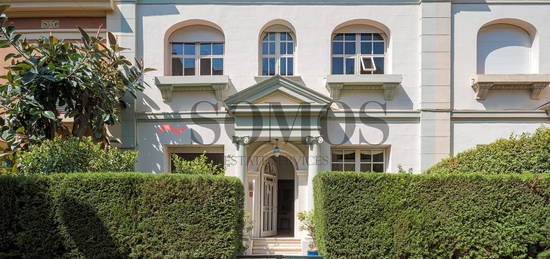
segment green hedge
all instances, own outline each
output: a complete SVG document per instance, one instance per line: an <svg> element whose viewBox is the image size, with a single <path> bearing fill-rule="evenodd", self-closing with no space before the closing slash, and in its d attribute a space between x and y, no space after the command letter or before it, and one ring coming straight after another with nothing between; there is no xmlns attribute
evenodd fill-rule
<svg viewBox="0 0 550 259"><path fill-rule="evenodd" d="M180 175L159 175L132 173L98 173L94 174L76 174L44 176L1 176L0 181L0 257L33 258L83 257L88 258L232 258L242 248L243 186L237 178L218 176Z"/></svg>
<svg viewBox="0 0 550 259"><path fill-rule="evenodd" d="M534 134L522 134L518 136L512 136L508 139L500 139L495 142L486 145L482 145L470 150L459 153L455 156L443 160L426 171L427 174L435 174L468 173L474 172L496 174L525 173L550 173L550 128L543 128L538 129Z"/></svg>
<svg viewBox="0 0 550 259"><path fill-rule="evenodd" d="M459 175L419 175L328 172L319 174L314 180L315 196L315 220L317 228L317 241L321 253L330 258L532 258L550 248L550 175L481 175L477 174Z"/></svg>

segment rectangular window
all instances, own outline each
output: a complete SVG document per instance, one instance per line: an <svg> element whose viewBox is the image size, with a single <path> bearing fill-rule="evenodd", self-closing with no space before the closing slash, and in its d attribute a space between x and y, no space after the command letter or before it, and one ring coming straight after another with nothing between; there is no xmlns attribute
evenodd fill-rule
<svg viewBox="0 0 550 259"><path fill-rule="evenodd" d="M333 36L332 43L332 74L384 74L385 41L381 34L377 33L340 33Z"/></svg>
<svg viewBox="0 0 550 259"><path fill-rule="evenodd" d="M332 171L346 171L369 172L385 172L385 150L353 149L334 149L332 152Z"/></svg>
<svg viewBox="0 0 550 259"><path fill-rule="evenodd" d="M224 43L171 43L172 63L171 61L172 69L172 75L177 76L183 75L183 76L206 75L223 75L223 65Z"/></svg>

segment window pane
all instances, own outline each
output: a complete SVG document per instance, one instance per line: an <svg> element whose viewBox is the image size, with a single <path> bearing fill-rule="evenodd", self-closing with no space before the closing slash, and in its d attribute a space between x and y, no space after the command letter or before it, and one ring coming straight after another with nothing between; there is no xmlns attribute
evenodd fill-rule
<svg viewBox="0 0 550 259"><path fill-rule="evenodd" d="M373 164L373 170L371 171L376 172L384 172L384 165L382 164Z"/></svg>
<svg viewBox="0 0 550 259"><path fill-rule="evenodd" d="M275 58L269 58L269 73L267 74L271 75L275 75Z"/></svg>
<svg viewBox="0 0 550 259"><path fill-rule="evenodd" d="M374 45L373 48L373 53L376 54L384 54L384 43L382 42L374 42L373 45Z"/></svg>
<svg viewBox="0 0 550 259"><path fill-rule="evenodd" d="M268 44L267 42L263 42L262 45L262 54L264 55L268 54Z"/></svg>
<svg viewBox="0 0 550 259"><path fill-rule="evenodd" d="M361 54L372 54L372 42L361 42Z"/></svg>
<svg viewBox="0 0 550 259"><path fill-rule="evenodd" d="M287 44L285 42L281 42L280 45L280 54L282 55L286 54L286 48Z"/></svg>
<svg viewBox="0 0 550 259"><path fill-rule="evenodd" d="M293 75L293 58L287 58L287 75Z"/></svg>
<svg viewBox="0 0 550 259"><path fill-rule="evenodd" d="M286 75L286 58L281 58L280 61L280 74L282 75Z"/></svg>
<svg viewBox="0 0 550 259"><path fill-rule="evenodd" d="M172 43L172 55L183 55L183 44L179 43Z"/></svg>
<svg viewBox="0 0 550 259"><path fill-rule="evenodd" d="M383 162L384 160L383 151L372 151L373 157L373 161L376 162Z"/></svg>
<svg viewBox="0 0 550 259"><path fill-rule="evenodd" d="M343 54L343 42L333 42L332 47L332 53L335 54Z"/></svg>
<svg viewBox="0 0 550 259"><path fill-rule="evenodd" d="M180 58L172 58L172 75L175 76L183 75L182 66L182 59Z"/></svg>
<svg viewBox="0 0 550 259"><path fill-rule="evenodd" d="M280 40L283 41L287 39L287 33L285 32L281 32L280 35Z"/></svg>
<svg viewBox="0 0 550 259"><path fill-rule="evenodd" d="M190 58L186 58L185 60L184 58L184 75L195 75L195 59Z"/></svg>
<svg viewBox="0 0 550 259"><path fill-rule="evenodd" d="M338 163L333 163L332 166L332 171L342 171L343 169L342 164Z"/></svg>
<svg viewBox="0 0 550 259"><path fill-rule="evenodd" d="M372 34L370 33L361 33L361 40L364 41L368 40L372 40Z"/></svg>
<svg viewBox="0 0 550 259"><path fill-rule="evenodd" d="M209 58L204 58L200 59L200 75L211 75L211 59Z"/></svg>
<svg viewBox="0 0 550 259"><path fill-rule="evenodd" d="M362 163L360 166L360 171L363 172L370 172L372 171L371 166L371 164L369 163Z"/></svg>
<svg viewBox="0 0 550 259"><path fill-rule="evenodd" d="M200 55L211 55L211 50L212 44L210 43L201 43L200 46Z"/></svg>
<svg viewBox="0 0 550 259"><path fill-rule="evenodd" d="M345 52L343 53L348 54L355 54L356 52L355 46L356 48L355 42L345 42Z"/></svg>
<svg viewBox="0 0 550 259"><path fill-rule="evenodd" d="M374 64L372 58L370 57L362 57L361 60L361 69L364 70L372 70L374 68Z"/></svg>
<svg viewBox="0 0 550 259"><path fill-rule="evenodd" d="M195 44L193 43L185 43L184 46L184 54L187 55L195 55L196 51L195 50Z"/></svg>
<svg viewBox="0 0 550 259"><path fill-rule="evenodd" d="M269 34L268 32L268 36L267 39L271 41L274 41L275 39L275 34L277 33L270 32Z"/></svg>
<svg viewBox="0 0 550 259"><path fill-rule="evenodd" d="M343 58L332 58L332 74L342 74L344 73L343 68Z"/></svg>
<svg viewBox="0 0 550 259"><path fill-rule="evenodd" d="M275 42L270 42L269 45L269 49L268 54L273 54L271 55L275 54Z"/></svg>
<svg viewBox="0 0 550 259"><path fill-rule="evenodd" d="M292 42L288 42L287 45L287 54L293 54L293 44Z"/></svg>
<svg viewBox="0 0 550 259"><path fill-rule="evenodd" d="M343 150L344 161L347 162L354 162L355 160L355 153L354 151L346 150L344 152Z"/></svg>
<svg viewBox="0 0 550 259"><path fill-rule="evenodd" d="M224 51L224 44L222 43L214 43L212 47L212 51L213 55L223 55Z"/></svg>
<svg viewBox="0 0 550 259"><path fill-rule="evenodd" d="M380 34L376 33L374 34L373 35L373 39L376 40L383 40L383 38Z"/></svg>
<svg viewBox="0 0 550 259"><path fill-rule="evenodd" d="M223 59L221 58L214 58L212 61L212 74L215 75L223 75Z"/></svg>
<svg viewBox="0 0 550 259"><path fill-rule="evenodd" d="M384 74L384 58L374 58L374 62L376 66L376 71L373 72L376 74Z"/></svg>
<svg viewBox="0 0 550 259"><path fill-rule="evenodd" d="M343 160L343 156L342 151L339 150L332 153L332 160L333 164L335 162L342 162Z"/></svg>
<svg viewBox="0 0 550 259"><path fill-rule="evenodd" d="M356 37L357 36L353 33L346 33L345 36L344 35L346 41L351 41L349 40L354 41Z"/></svg>
<svg viewBox="0 0 550 259"><path fill-rule="evenodd" d="M334 40L343 40L344 37L342 33L338 33L340 34L336 34L334 37Z"/></svg>
<svg viewBox="0 0 550 259"><path fill-rule="evenodd" d="M268 68L268 58L262 58L262 75L266 75L270 74L267 72L269 71Z"/></svg>
<svg viewBox="0 0 550 259"><path fill-rule="evenodd" d="M371 155L370 151L361 151L360 157L360 161L363 162L369 162L373 161L371 159Z"/></svg>
<svg viewBox="0 0 550 259"><path fill-rule="evenodd" d="M354 74L355 60L354 58L346 58L346 62L345 73L348 74Z"/></svg>
<svg viewBox="0 0 550 259"><path fill-rule="evenodd" d="M344 171L355 171L355 164L344 164Z"/></svg>

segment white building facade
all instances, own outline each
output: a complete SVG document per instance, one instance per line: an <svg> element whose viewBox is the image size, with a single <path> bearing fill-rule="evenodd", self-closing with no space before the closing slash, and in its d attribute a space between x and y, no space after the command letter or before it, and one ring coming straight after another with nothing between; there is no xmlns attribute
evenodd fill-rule
<svg viewBox="0 0 550 259"><path fill-rule="evenodd" d="M204 153L214 162L226 167L226 175L239 177L245 185L246 206L254 225L251 235L255 242L249 252L299 254L306 250L283 243L305 240L307 235L300 230L296 213L313 209L313 177L320 171L369 171L393 173L403 170L421 173L440 160L479 145L489 143L514 133L531 132L540 127L549 125L548 104L550 100L550 1L544 0L216 0L127 0L110 2L110 7L105 7L106 29L114 33L126 49L125 55L144 60L144 66L157 69L144 77L149 85L129 109L124 112L121 126L110 129L120 138L123 148L139 151L137 171L156 173L171 172L171 155L191 159Z"/></svg>

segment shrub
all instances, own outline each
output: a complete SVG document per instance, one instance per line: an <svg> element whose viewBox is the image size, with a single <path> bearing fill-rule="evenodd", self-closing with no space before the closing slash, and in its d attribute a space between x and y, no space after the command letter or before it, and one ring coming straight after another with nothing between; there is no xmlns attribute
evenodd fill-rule
<svg viewBox="0 0 550 259"><path fill-rule="evenodd" d="M114 147L101 148L101 144L94 144L90 138L78 138L72 137L64 138L58 137L52 140L45 140L39 145L31 146L28 151L22 153L20 157L18 167L21 173L25 175L32 175L36 174L43 175L58 173L93 172L109 171L112 172L120 172L133 171L137 155L137 152L125 151L123 152Z"/></svg>
<svg viewBox="0 0 550 259"><path fill-rule="evenodd" d="M188 175L159 175L128 173L97 173L42 176L0 176L0 217L0 257L33 258L233 258L242 245L243 187L239 180L232 177Z"/></svg>
<svg viewBox="0 0 550 259"><path fill-rule="evenodd" d="M225 168L215 164L213 161L209 161L204 152L202 155L192 160L185 160L176 155L172 155L172 161L174 165L175 169L174 173L183 174L194 174L217 175L225 175Z"/></svg>
<svg viewBox="0 0 550 259"><path fill-rule="evenodd" d="M519 258L534 257L550 247L550 175L484 175L476 174L454 175L413 175L391 174L349 173L321 173L314 179L317 237L320 253L329 258Z"/></svg>
<svg viewBox="0 0 550 259"><path fill-rule="evenodd" d="M512 136L508 139L501 139L490 144L479 146L473 149L460 153L455 156L443 160L429 169L425 173L432 174L467 173L474 172L479 172L495 174L524 173L550 173L550 128L540 128L533 134L522 134L518 136Z"/></svg>

